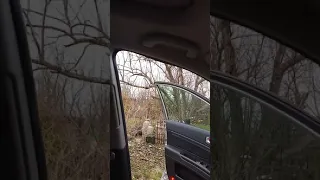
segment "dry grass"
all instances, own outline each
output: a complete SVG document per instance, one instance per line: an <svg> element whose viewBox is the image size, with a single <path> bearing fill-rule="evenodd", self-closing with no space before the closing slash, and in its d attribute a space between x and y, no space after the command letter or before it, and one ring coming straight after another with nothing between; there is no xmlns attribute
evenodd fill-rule
<svg viewBox="0 0 320 180"><path fill-rule="evenodd" d="M109 136L106 124L102 124L99 122L99 118L89 117L89 116L78 118L72 117L62 110L56 100L45 98L38 95L39 116L44 143L48 174L48 179L53 180L105 180L109 179Z"/></svg>
<svg viewBox="0 0 320 180"><path fill-rule="evenodd" d="M159 180L165 168L164 148L164 144L148 144L144 142L141 136L135 137L135 133L138 128L142 126L144 119L128 119L126 122L128 136L130 141L128 142L129 148L131 166L132 178L134 180Z"/></svg>
<svg viewBox="0 0 320 180"><path fill-rule="evenodd" d="M144 143L141 138L135 138L129 141L129 146L131 165L132 179L135 180L160 180L160 179L165 168L164 147L164 145L159 144L153 145Z"/></svg>
<svg viewBox="0 0 320 180"><path fill-rule="evenodd" d="M161 119L162 117L161 107L158 99L138 99L134 100L129 98L128 96L124 96L124 103L126 119L126 123L127 131L129 139L129 148L131 165L132 179L135 180L158 180L160 179L165 168L164 144L157 144L153 145L145 143L141 137L135 137L137 130L141 128L145 120L148 119L150 120L151 124L155 126L157 121ZM137 106L138 103L140 107Z"/></svg>

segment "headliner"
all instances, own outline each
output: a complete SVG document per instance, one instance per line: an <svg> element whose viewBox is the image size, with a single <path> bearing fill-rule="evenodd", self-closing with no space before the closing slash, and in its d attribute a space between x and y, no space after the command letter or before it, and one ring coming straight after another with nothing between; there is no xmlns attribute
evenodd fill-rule
<svg viewBox="0 0 320 180"><path fill-rule="evenodd" d="M175 8L169 7L164 7L160 8L147 4L139 3L136 1L111 1L111 42L114 48L120 50L127 50L167 63L182 67L209 79L209 54L210 50L209 45L209 5L209 1L205 0L197 0L185 7L184 3L182 7ZM178 48L167 47L163 46L156 46L152 48L145 47L142 42L147 36L154 33L173 37L183 44L185 40L187 41L197 48L199 53L197 57L193 59L186 57L186 53ZM179 2L177 1L165 1L168 3ZM149 2L155 3L159 1L154 0Z"/></svg>
<svg viewBox="0 0 320 180"><path fill-rule="evenodd" d="M188 6L182 3L182 7L175 8L167 6L176 5L185 0L165 1L167 7L159 8L153 5L162 1L140 0L119 0L117 1L111 1L111 41L115 49L120 50L127 50L167 63L179 66L189 70L208 79L209 79L209 64L208 60L209 50L209 0L195 0ZM229 19L241 25L246 26L273 38L305 55L319 63L320 55L319 45L320 39L320 27L314 23L319 21L320 5L315 1L306 1L297 3L291 2L282 4L278 2L258 3L253 3L248 1L232 0L212 0L210 6L210 12L215 16ZM186 58L185 53L175 48L168 48L157 46L150 48L145 47L142 42L146 35L152 33L160 33L174 36L192 43L199 48L199 56L195 59ZM147 2L148 4L141 2Z"/></svg>

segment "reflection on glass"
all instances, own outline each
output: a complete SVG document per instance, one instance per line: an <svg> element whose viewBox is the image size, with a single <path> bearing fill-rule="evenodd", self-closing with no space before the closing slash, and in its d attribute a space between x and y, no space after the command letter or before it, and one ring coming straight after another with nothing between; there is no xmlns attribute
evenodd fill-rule
<svg viewBox="0 0 320 180"><path fill-rule="evenodd" d="M175 120L201 128L210 131L210 104L197 96L189 92L177 87L173 86L160 84L158 85L163 101L167 114L169 120Z"/></svg>
<svg viewBox="0 0 320 180"><path fill-rule="evenodd" d="M44 144L48 175L49 180L63 179L76 180L108 180L110 175L109 161L110 137L109 129L110 109L110 87L107 83L110 79L110 44L109 1L49 0L20 0L25 24L35 82L41 129Z"/></svg>
<svg viewBox="0 0 320 180"><path fill-rule="evenodd" d="M228 74L244 81L252 85L263 89L279 97L288 101L288 102L315 117L320 117L320 83L319 78L320 70L319 65L299 53L272 39L260 33L227 20L211 17L210 26L211 32L210 41L211 63L210 69Z"/></svg>
<svg viewBox="0 0 320 180"><path fill-rule="evenodd" d="M238 179L253 180L267 179L278 180L316 180L320 179L320 152L319 154L320 143L319 139L302 127L291 120L286 116L238 92L211 83L211 91L212 135L215 140L211 148L213 161L213 167L211 173L213 179L226 180L234 180Z"/></svg>

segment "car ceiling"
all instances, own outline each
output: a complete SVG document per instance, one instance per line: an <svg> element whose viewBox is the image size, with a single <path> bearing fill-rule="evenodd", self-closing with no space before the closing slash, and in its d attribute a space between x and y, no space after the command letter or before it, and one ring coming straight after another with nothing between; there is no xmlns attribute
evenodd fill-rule
<svg viewBox="0 0 320 180"><path fill-rule="evenodd" d="M255 1L230 0L195 0L115 0L111 2L111 42L116 50L127 50L167 63L179 66L189 70L208 79L209 79L209 54L210 50L209 45L209 6L211 14L217 17L229 19L239 24L246 26L273 38L286 45L302 53L319 64L320 54L319 46L320 38L320 27L315 22L319 22L320 4L316 1L310 1L306 0L302 2L279 3L279 1L268 1L268 3L252 3ZM186 56L186 51L194 49L198 55L194 58ZM157 45L152 47L146 45L146 42ZM165 41L170 42L164 45L160 43Z"/></svg>
<svg viewBox="0 0 320 180"><path fill-rule="evenodd" d="M209 55L210 51L209 44L209 18L208 14L209 10L209 0L198 0L196 1L188 0L116 0L111 2L111 43L116 50L128 50L163 62L182 67L209 79Z"/></svg>

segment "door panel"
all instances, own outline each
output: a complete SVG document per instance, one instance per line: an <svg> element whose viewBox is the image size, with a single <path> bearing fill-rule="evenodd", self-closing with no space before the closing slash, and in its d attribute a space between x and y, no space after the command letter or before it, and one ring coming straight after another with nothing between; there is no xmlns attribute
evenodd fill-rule
<svg viewBox="0 0 320 180"><path fill-rule="evenodd" d="M167 131L167 144L165 148L167 171L168 175L179 175L179 171L185 169L192 172L195 177L202 177L199 179L208 179L210 176L209 164L210 156L210 144L206 144L206 138L210 136L210 132L202 129L185 124L173 121L166 121ZM184 178L189 179L191 178ZM187 177L191 176L186 176Z"/></svg>
<svg viewBox="0 0 320 180"><path fill-rule="evenodd" d="M181 149L181 152L187 152L185 153L191 152L196 155L208 164L208 159L211 155L207 154L210 150L210 144L206 143L206 138L210 136L210 132L202 129L185 124L173 121L167 121L166 123L167 129L167 133L168 139L167 144L172 145L177 148Z"/></svg>
<svg viewBox="0 0 320 180"><path fill-rule="evenodd" d="M161 83L156 83L161 99L166 119L167 143L165 149L166 164L168 176L183 180L195 180L210 179L210 133L209 129L210 125L209 117L210 113L210 107L209 100L193 91L181 86L169 83Z"/></svg>

